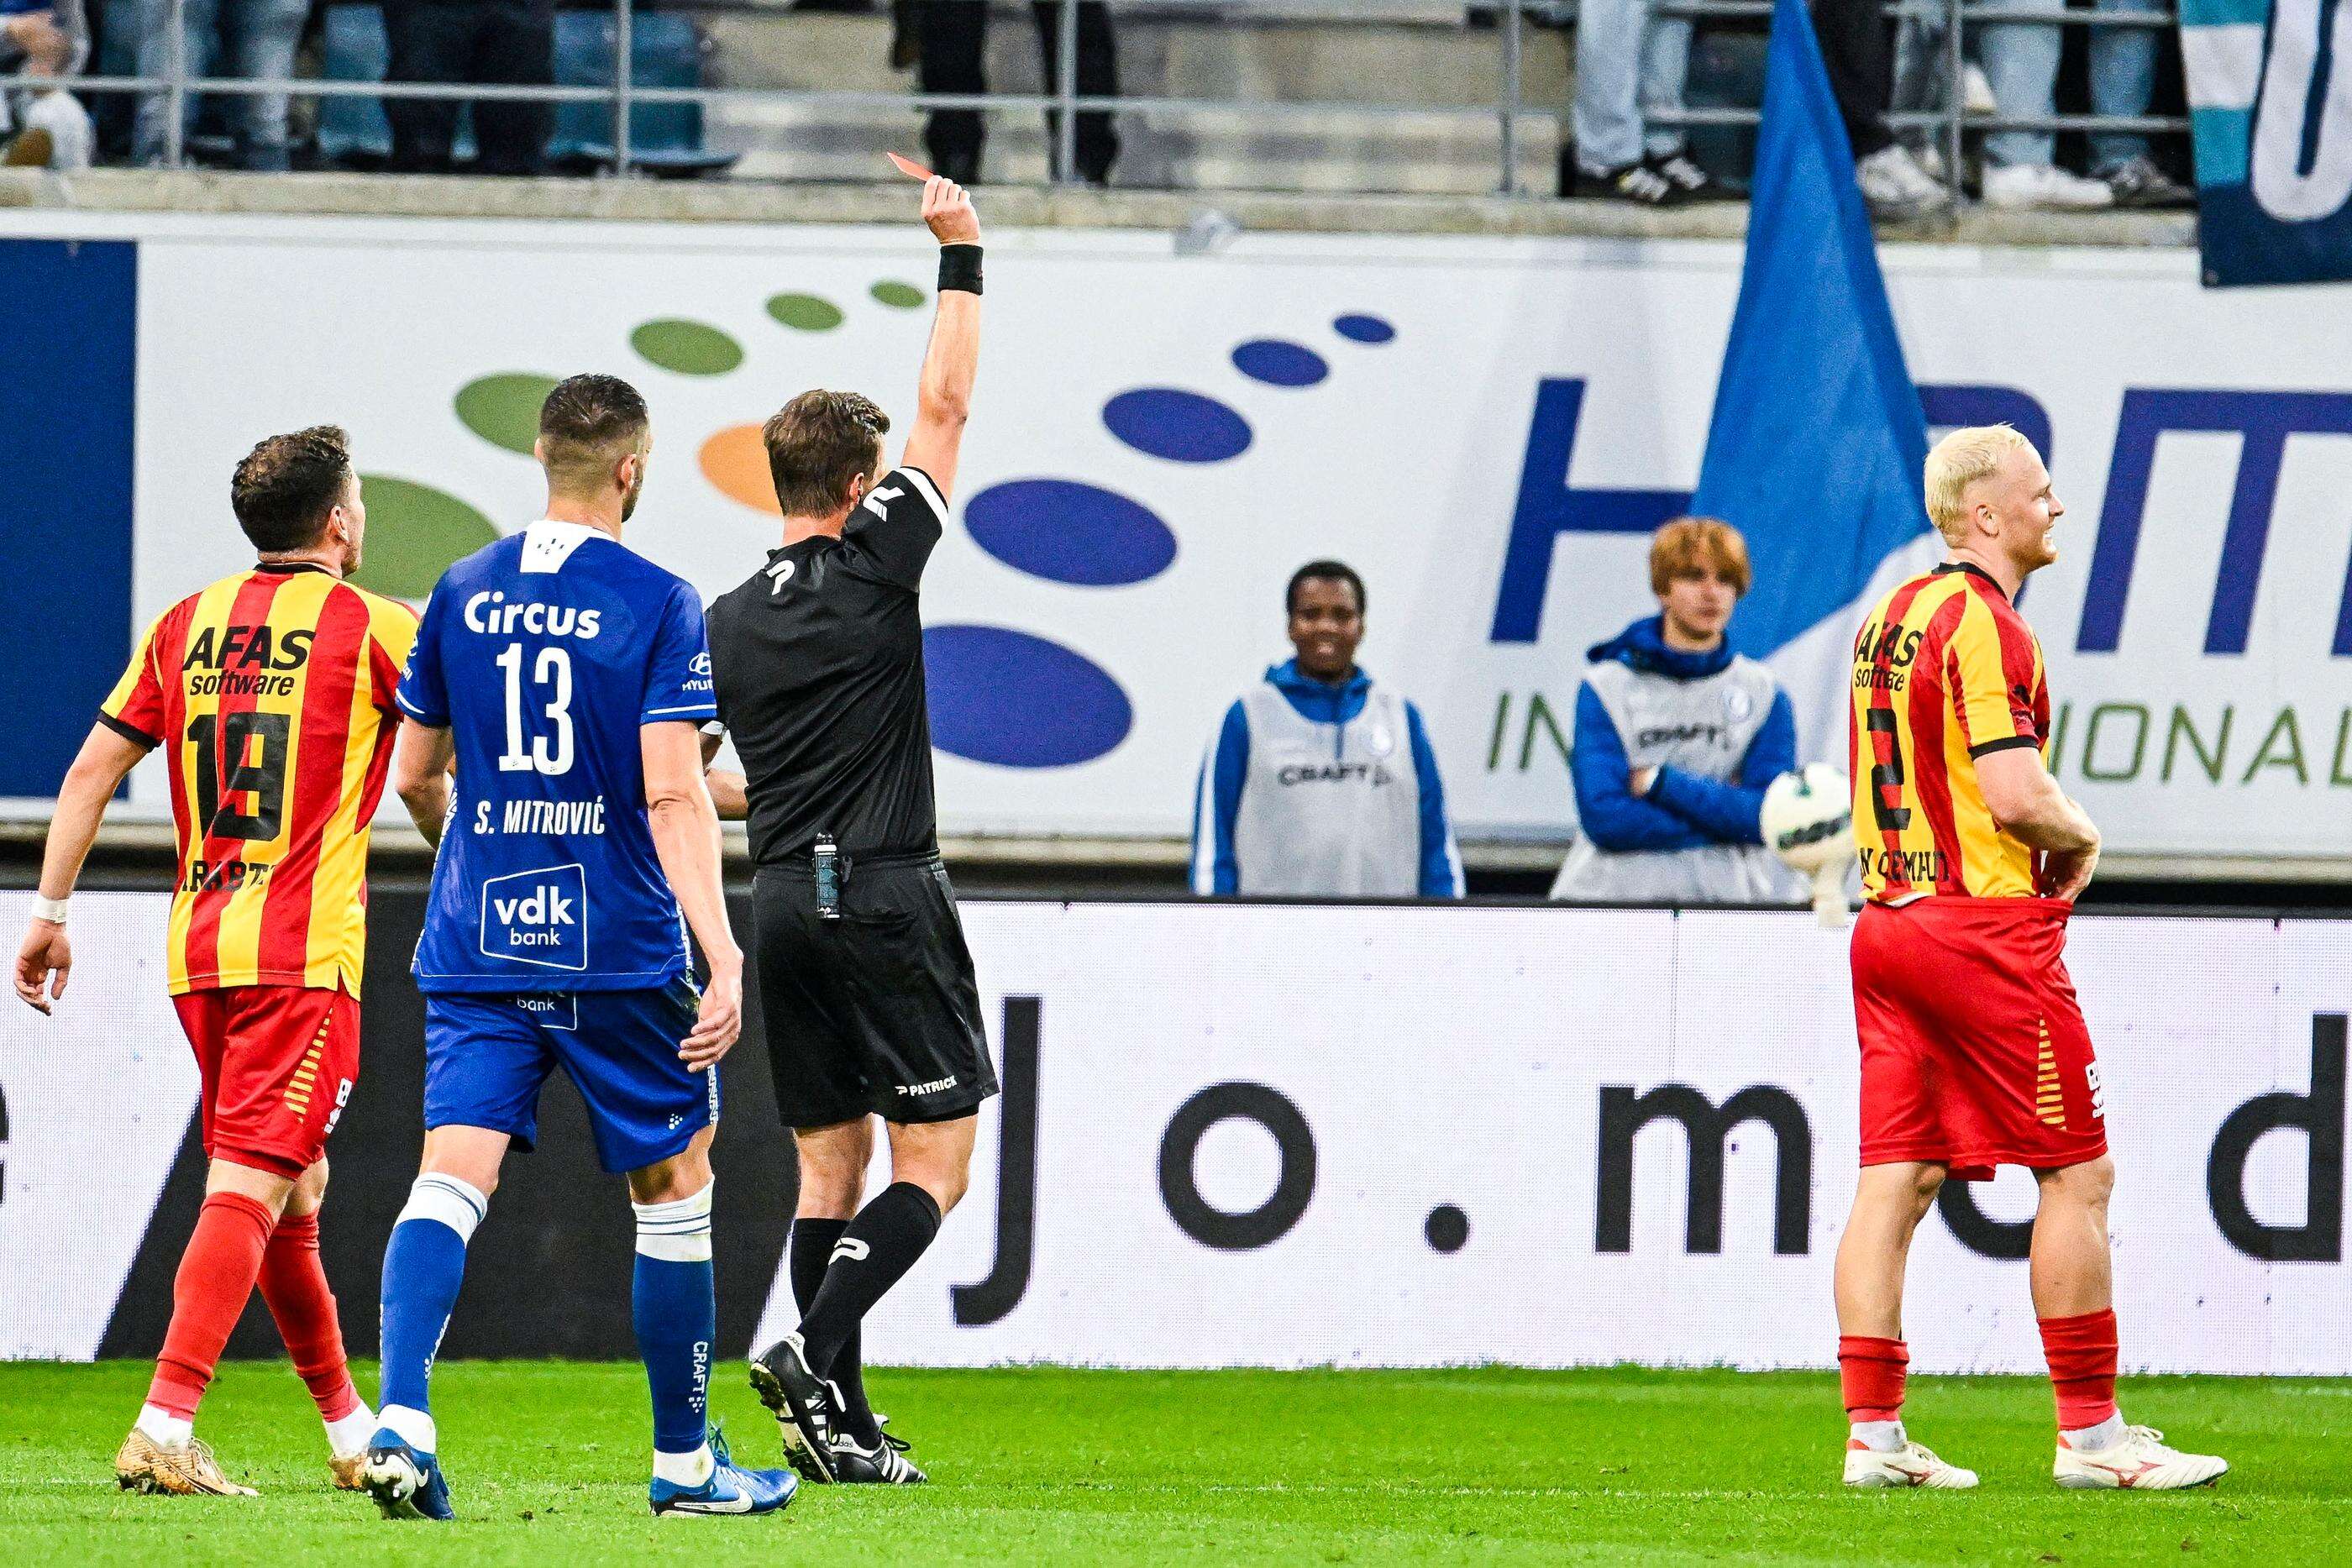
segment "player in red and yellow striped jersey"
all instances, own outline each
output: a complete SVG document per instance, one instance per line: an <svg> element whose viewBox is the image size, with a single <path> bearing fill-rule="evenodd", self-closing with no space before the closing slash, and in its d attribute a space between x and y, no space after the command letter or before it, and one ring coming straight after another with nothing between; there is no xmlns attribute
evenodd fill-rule
<svg viewBox="0 0 2352 1568"><path fill-rule="evenodd" d="M2007 425L1954 431L1927 456L1927 510L1949 548L1945 565L1897 587L1872 610L1854 643L1850 740L1854 833L1867 902L1853 936L1852 962L1861 1063L1861 1180L1835 1262L1842 1383L1851 1425L1844 1479L1850 1486L1974 1487L1977 1478L1907 1438L1900 1416L1908 1350L1902 1338L1901 1304L1909 1239L1946 1179L1989 1180L2001 1163L2031 1167L2041 1189L2032 1246L2031 1291L2057 1397L2059 1437L2053 1476L2062 1487L2166 1490L2213 1481L2226 1463L2167 1448L2149 1428L2125 1426L2115 1401L2117 1347L2105 1215L2113 1181L2097 1064L2063 954L2067 917L2097 863L2099 833L2045 768L2050 708L2042 650L2012 601L2029 574L2057 559L2053 529L2064 510L2032 444Z"/></svg>
<svg viewBox="0 0 2352 1568"><path fill-rule="evenodd" d="M161 747L168 768L180 857L168 930L168 988L198 1061L208 1193L175 1281L173 1314L145 1407L115 1463L123 1486L164 1492L242 1493L191 1434L193 1416L235 1322L257 1283L327 1425L338 1483L352 1485L374 1422L349 1377L334 1301L319 1261L318 1217L327 1176L323 1148L357 1075L368 828L383 786L399 716L392 699L417 624L410 610L344 581L359 562L366 516L342 432L323 426L263 441L236 468L231 503L259 561L173 605L152 624L58 791L36 908L14 975L18 996L46 1014L65 993L72 959L65 905L109 800L131 765Z"/></svg>
<svg viewBox="0 0 2352 1568"><path fill-rule="evenodd" d="M1979 779L1979 760L2013 748L2040 749L2049 730L2049 700L2041 647L2000 581L1982 567L1957 559L1897 587L1872 611L1855 641L1849 767L1856 786L1853 820L1865 896L1874 903L1898 904L1924 893L1981 897L2025 897L2042 891L2041 852L1995 821Z"/></svg>
<svg viewBox="0 0 2352 1568"><path fill-rule="evenodd" d="M394 723L388 706L417 622L408 607L357 589L315 561L265 562L184 599L158 618L100 714L100 723L138 747L165 746L179 848L179 871L166 942L170 994L262 985L360 991L366 918L362 898L370 819L383 790Z"/></svg>

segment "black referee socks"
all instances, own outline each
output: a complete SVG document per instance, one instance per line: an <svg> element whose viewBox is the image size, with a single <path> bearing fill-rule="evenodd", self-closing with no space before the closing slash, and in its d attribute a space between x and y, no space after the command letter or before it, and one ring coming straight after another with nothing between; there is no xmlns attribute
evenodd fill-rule
<svg viewBox="0 0 2352 1568"><path fill-rule="evenodd" d="M826 1274L831 1257L850 1223L845 1220L801 1217L794 1218L791 1233L790 1267L792 1286L796 1304L805 1315L813 1306ZM875 1426L862 1378L860 1330L853 1328L831 1367L814 1365L818 1375L831 1379L842 1394L845 1422L862 1446L870 1448L877 1439L878 1428Z"/></svg>
<svg viewBox="0 0 2352 1568"><path fill-rule="evenodd" d="M824 1369L838 1359L865 1315L925 1251L940 1229L941 1213L929 1193L911 1183L898 1182L884 1189L850 1221L833 1249L821 1284L800 1325L805 1358L812 1370ZM800 1271L799 1246L794 1246L793 1272Z"/></svg>

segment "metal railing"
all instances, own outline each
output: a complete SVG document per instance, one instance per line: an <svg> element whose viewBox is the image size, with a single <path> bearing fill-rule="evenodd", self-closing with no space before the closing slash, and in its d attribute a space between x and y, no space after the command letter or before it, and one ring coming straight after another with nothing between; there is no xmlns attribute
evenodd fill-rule
<svg viewBox="0 0 2352 1568"><path fill-rule="evenodd" d="M751 87L662 88L639 85L634 78L633 25L637 0L615 0L610 86L510 85L290 78L227 78L188 74L184 0L171 0L164 75L79 75L66 84L78 94L163 94L163 163L176 169L187 162L186 127L191 95L610 104L614 119L610 169L625 177L641 167L633 142L632 109L644 105L782 106L821 111L970 110L991 115L1045 112L1054 125L1049 180L1075 184L1078 115L1097 111L1134 115L1234 115L1271 122L1322 118L1488 121L1496 128L1498 194L1530 197L1518 170L1527 126L1549 124L1564 135L1570 106L1529 105L1524 90L1526 33L1573 18L1576 6L1534 0L1497 0L1468 10L1493 17L1498 67L1494 99L1469 104L1347 99L1256 99L1139 94L1092 97L1077 91L1078 5L1060 5L1054 38L1055 88L1049 92L969 94ZM2181 134L2189 125L2185 117L2063 113L2035 115L1971 112L1966 107L1964 35L1993 23L2171 30L2172 13L2094 11L2011 0L1890 0L1879 8L1887 21L1931 24L1939 31L1940 107L1890 110L1885 120L1897 132L1928 132L1937 145L1954 205L1960 204L1964 136L2011 131ZM1771 0L1654 0L1653 14L1697 20L1768 22ZM1760 117L1755 105L1649 111L1646 119L1675 127L1754 126ZM1149 14L1151 5L1125 4L1112 8ZM933 4L972 4L985 0L929 0ZM1206 25L1216 14L1186 13Z"/></svg>

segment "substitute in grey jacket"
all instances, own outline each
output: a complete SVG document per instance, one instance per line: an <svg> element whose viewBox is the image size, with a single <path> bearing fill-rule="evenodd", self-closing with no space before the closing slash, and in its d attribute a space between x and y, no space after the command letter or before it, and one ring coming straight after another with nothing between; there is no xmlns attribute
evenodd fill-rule
<svg viewBox="0 0 2352 1568"><path fill-rule="evenodd" d="M1687 904L1801 902L1799 881L1762 842L1758 822L1765 789L1775 777L1796 767L1793 709L1769 669L1723 646L1697 653L1666 647L1660 616L1652 616L1588 651L1592 663L1579 691L1570 764L1582 831L1551 890L1555 899ZM1657 769L1645 794L1633 792L1632 775L1646 767Z"/></svg>
<svg viewBox="0 0 2352 1568"><path fill-rule="evenodd" d="M1304 674L1295 659L1276 665L1229 708L1203 764L1196 791L1192 887L1203 894L1461 897L1465 883L1435 760L1418 708L1357 670L1338 685Z"/></svg>

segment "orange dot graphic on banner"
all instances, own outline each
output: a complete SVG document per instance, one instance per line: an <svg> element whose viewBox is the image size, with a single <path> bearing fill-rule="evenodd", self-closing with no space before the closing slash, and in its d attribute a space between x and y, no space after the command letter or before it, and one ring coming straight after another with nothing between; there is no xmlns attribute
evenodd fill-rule
<svg viewBox="0 0 2352 1568"><path fill-rule="evenodd" d="M706 478L723 494L746 506L772 516L780 515L759 424L745 424L725 428L709 436L699 449L699 463Z"/></svg>

